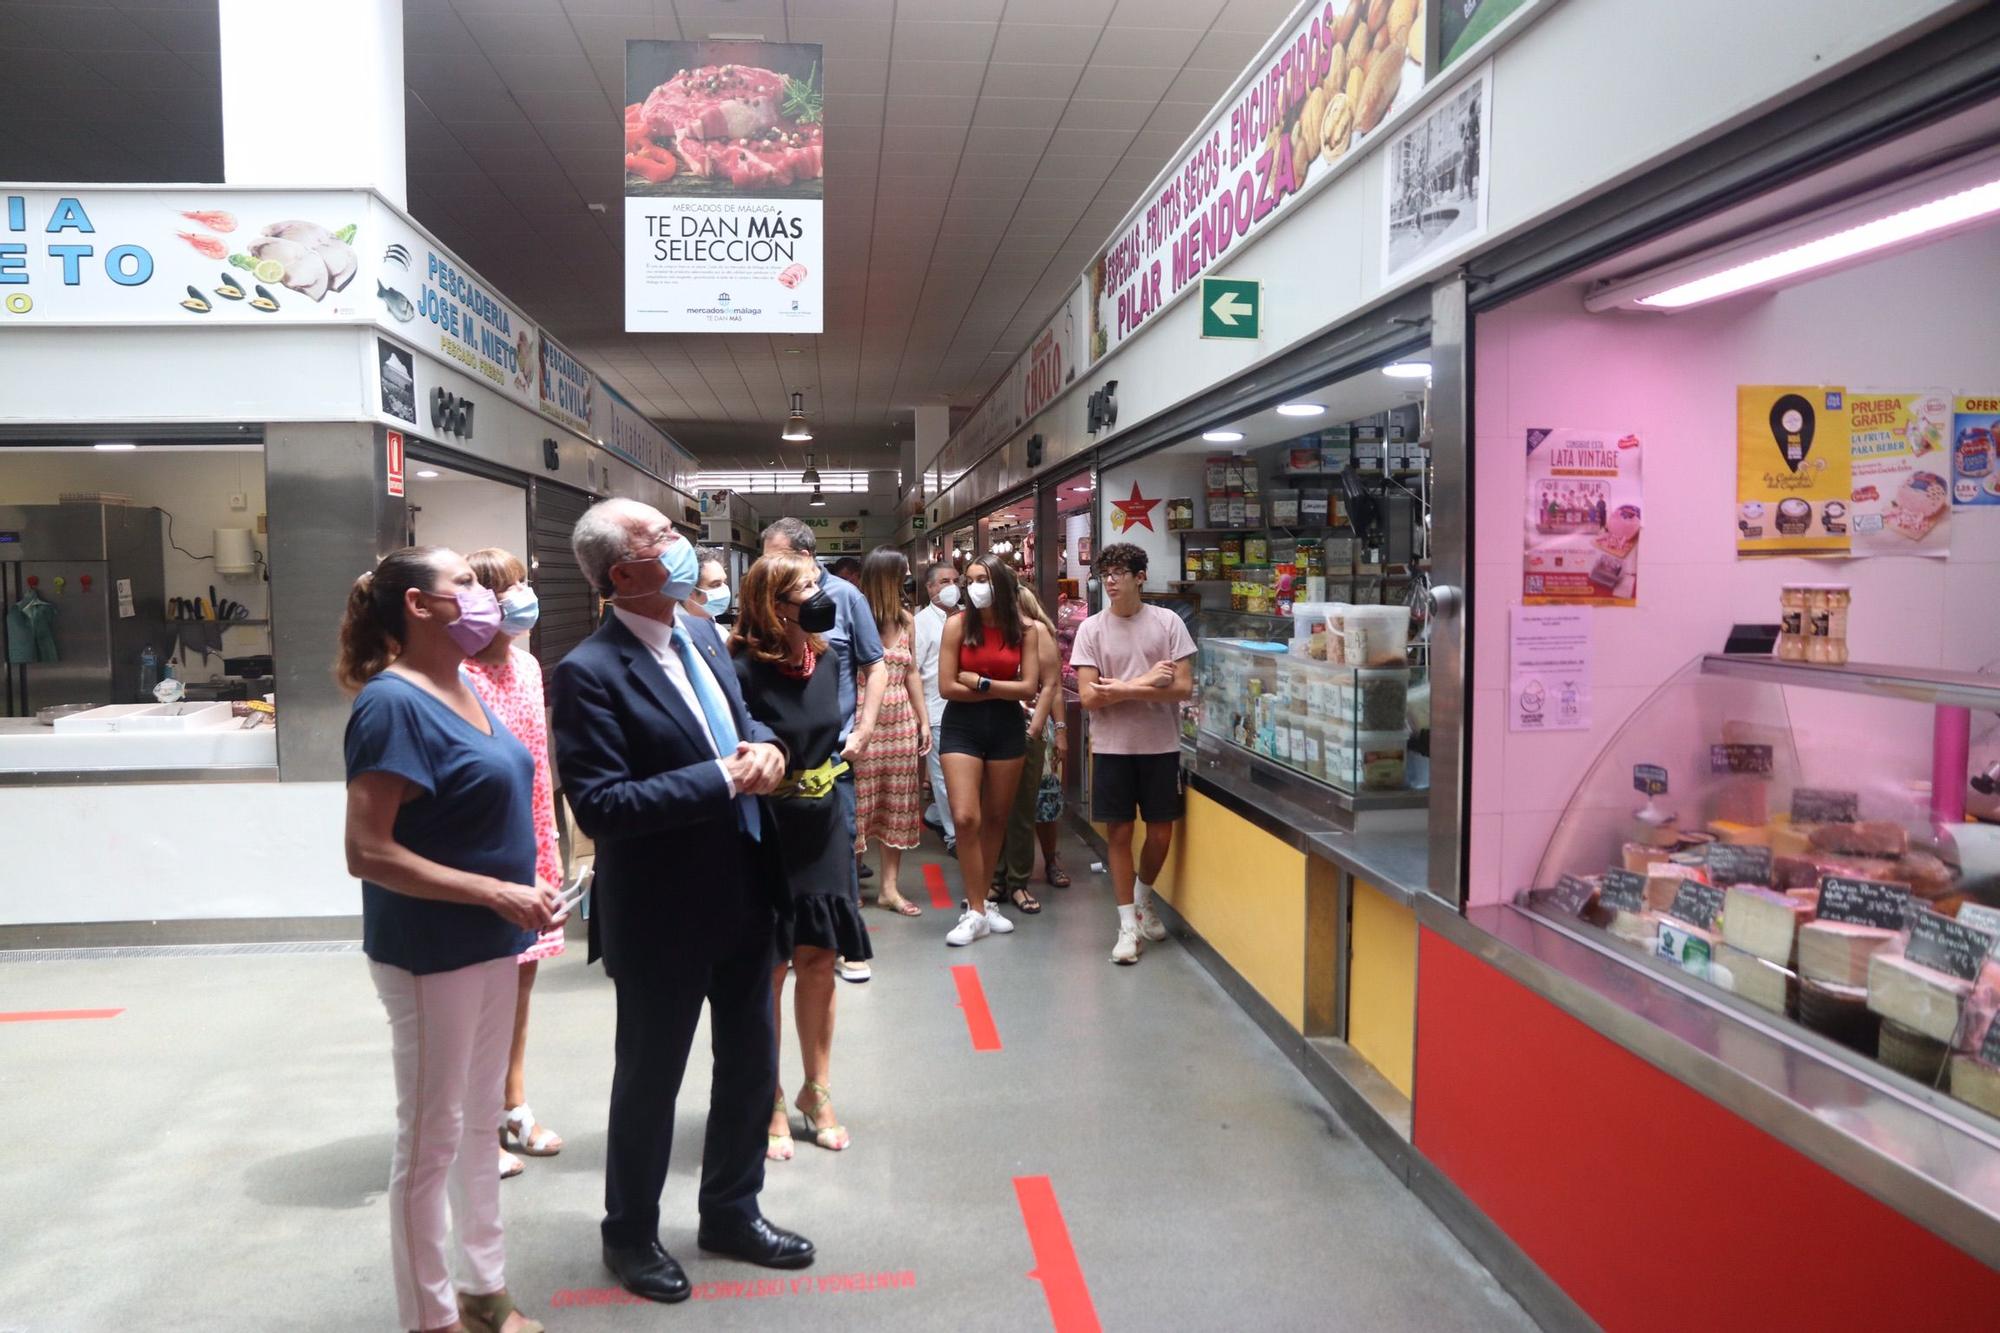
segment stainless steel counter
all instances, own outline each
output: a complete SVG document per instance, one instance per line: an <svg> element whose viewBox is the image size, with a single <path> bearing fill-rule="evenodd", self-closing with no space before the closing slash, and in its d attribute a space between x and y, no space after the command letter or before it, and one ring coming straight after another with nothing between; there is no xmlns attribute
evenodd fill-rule
<svg viewBox="0 0 2000 1333"><path fill-rule="evenodd" d="M1720 1005L1663 970L1656 972L1606 945L1513 906L1471 907L1463 917L1441 901L1424 896L1418 901L1419 923L1490 964L1608 1038L1989 1265L2000 1267L2000 1126L1932 1091L1799 1029ZM1579 1106L1587 1109L1588 1089L1579 1089Z"/></svg>
<svg viewBox="0 0 2000 1333"><path fill-rule="evenodd" d="M1407 906L1428 889L1429 838L1428 831L1358 831L1319 831L1306 835L1306 849L1312 854L1332 862Z"/></svg>

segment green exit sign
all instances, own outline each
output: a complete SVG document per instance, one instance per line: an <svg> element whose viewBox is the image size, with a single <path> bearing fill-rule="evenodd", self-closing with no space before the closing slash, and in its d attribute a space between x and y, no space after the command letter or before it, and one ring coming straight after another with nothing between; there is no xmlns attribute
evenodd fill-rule
<svg viewBox="0 0 2000 1333"><path fill-rule="evenodd" d="M1256 280L1204 277L1201 283L1201 338L1258 339L1261 331L1261 283Z"/></svg>
<svg viewBox="0 0 2000 1333"><path fill-rule="evenodd" d="M924 515L919 514L912 517L912 531L923 531L926 527L926 519Z"/></svg>

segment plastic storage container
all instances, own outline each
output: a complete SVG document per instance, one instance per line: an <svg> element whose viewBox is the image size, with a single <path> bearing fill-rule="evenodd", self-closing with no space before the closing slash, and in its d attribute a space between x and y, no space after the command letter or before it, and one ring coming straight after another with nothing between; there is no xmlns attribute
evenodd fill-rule
<svg viewBox="0 0 2000 1333"><path fill-rule="evenodd" d="M1346 665L1358 667L1385 667L1405 665L1410 623L1409 608L1402 606L1371 606L1358 605L1347 608L1342 623L1342 646L1340 660Z"/></svg>

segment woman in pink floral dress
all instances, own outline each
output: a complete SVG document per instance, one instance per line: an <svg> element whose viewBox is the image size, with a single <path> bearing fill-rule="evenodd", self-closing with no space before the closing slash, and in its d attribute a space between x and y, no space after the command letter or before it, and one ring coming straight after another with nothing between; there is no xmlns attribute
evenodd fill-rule
<svg viewBox="0 0 2000 1333"><path fill-rule="evenodd" d="M526 570L520 559L500 548L485 548L466 557L479 581L500 598L503 614L501 629L487 648L464 662L464 671L474 692L529 751L534 762L533 803L537 852L537 877L550 885L564 882L555 823L546 715L541 667L530 653L513 645L530 633L538 614L538 600L526 581ZM518 1151L530 1156L553 1156L563 1148L563 1139L536 1120L525 1099L525 1047L531 993L540 961L564 952L563 930L560 925L546 932L519 957L519 988L500 1139L499 1168L503 1178L520 1174L524 1164L508 1150L510 1140Z"/></svg>
<svg viewBox="0 0 2000 1333"><path fill-rule="evenodd" d="M909 569L906 557L894 548L882 547L869 554L862 566L860 586L871 608L884 648L883 661L888 677L873 738L855 762L857 813L856 854L865 854L871 837L882 844L882 870L876 905L909 917L922 911L900 893L898 881L902 852L920 845L922 798L920 759L930 751L931 735L921 676L913 655L912 618L902 602Z"/></svg>

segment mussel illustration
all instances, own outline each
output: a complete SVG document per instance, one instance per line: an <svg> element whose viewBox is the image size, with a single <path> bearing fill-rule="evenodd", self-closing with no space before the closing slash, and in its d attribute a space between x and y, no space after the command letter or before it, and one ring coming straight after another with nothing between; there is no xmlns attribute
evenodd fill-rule
<svg viewBox="0 0 2000 1333"><path fill-rule="evenodd" d="M188 294L187 298L178 303L184 308L194 313L209 313L212 308L209 302L197 289L190 285L185 288Z"/></svg>
<svg viewBox="0 0 2000 1333"><path fill-rule="evenodd" d="M269 313L278 310L278 301L266 287L258 283L254 287L255 295L249 302L251 307L265 313Z"/></svg>
<svg viewBox="0 0 2000 1333"><path fill-rule="evenodd" d="M246 295L245 291L231 274L224 272L221 276L221 284L215 290L216 295L228 300L243 300Z"/></svg>

